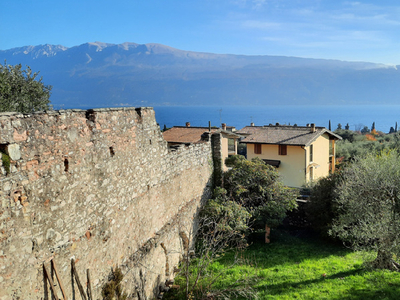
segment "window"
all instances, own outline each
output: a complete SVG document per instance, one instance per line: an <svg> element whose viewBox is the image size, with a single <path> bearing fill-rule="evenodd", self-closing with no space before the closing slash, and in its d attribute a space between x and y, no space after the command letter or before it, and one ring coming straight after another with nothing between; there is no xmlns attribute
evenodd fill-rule
<svg viewBox="0 0 400 300"><path fill-rule="evenodd" d="M310 170L310 180L313 180L314 178L314 167L311 167Z"/></svg>
<svg viewBox="0 0 400 300"><path fill-rule="evenodd" d="M287 145L279 145L279 155L287 155Z"/></svg>
<svg viewBox="0 0 400 300"><path fill-rule="evenodd" d="M309 147L310 152L309 155L310 153L309 158L310 162L313 162L313 145L310 145L310 149Z"/></svg>
<svg viewBox="0 0 400 300"><path fill-rule="evenodd" d="M260 154L262 153L262 149L261 151L262 147L261 147L262 145L260 144L254 144L254 153L256 154Z"/></svg>

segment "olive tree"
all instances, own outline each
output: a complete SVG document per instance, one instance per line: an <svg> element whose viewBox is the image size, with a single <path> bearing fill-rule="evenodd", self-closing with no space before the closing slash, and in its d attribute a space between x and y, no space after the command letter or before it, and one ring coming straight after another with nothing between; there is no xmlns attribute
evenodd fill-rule
<svg viewBox="0 0 400 300"><path fill-rule="evenodd" d="M0 66L0 112L7 112L5 111L27 113L38 111L51 109L49 97L52 87L43 84L42 79L38 77L39 72L33 73L28 65L24 71L20 63L14 66L5 64Z"/></svg>
<svg viewBox="0 0 400 300"><path fill-rule="evenodd" d="M376 250L377 256L373 263L374 268L397 269L398 265L393 257L400 254L400 174L399 153L394 150L383 152L378 155L370 154L362 158L356 158L352 164L343 169L342 178L336 190L338 209L338 217L335 219L330 233L338 237L357 250Z"/></svg>
<svg viewBox="0 0 400 300"><path fill-rule="evenodd" d="M268 232L269 227L275 227L279 225L286 216L287 212L292 210L298 206L296 200L297 194L294 190L285 186L281 181L278 172L274 167L267 165L259 158L255 158L250 161L241 156L237 156L232 156L226 160L226 164L232 168L229 171L225 172L223 181L224 187L227 191L227 197L236 202L248 210L251 215L255 225L259 224L263 224ZM265 240L268 241L267 235Z"/></svg>

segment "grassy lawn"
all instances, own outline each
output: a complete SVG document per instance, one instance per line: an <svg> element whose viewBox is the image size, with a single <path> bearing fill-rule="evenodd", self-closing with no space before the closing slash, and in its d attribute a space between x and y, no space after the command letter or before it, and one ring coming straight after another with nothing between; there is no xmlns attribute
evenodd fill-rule
<svg viewBox="0 0 400 300"><path fill-rule="evenodd" d="M258 299L400 299L400 273L383 270L371 270L363 266L363 259L369 253L356 253L337 244L333 244L300 232L277 230L272 233L272 244L262 244L263 236L255 236L253 243L246 251L240 254L241 260L235 267L229 268L235 255L231 252L220 258L211 265L210 271L216 273L223 271L214 288L221 289L240 288L241 282L246 279L256 295L251 298ZM182 278L176 278L177 284L184 285Z"/></svg>

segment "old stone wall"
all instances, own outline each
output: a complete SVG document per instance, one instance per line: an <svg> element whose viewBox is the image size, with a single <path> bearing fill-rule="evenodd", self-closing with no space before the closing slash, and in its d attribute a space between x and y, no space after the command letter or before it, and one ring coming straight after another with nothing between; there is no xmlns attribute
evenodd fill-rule
<svg viewBox="0 0 400 300"><path fill-rule="evenodd" d="M50 297L45 288L42 265L54 258L68 298L79 297L76 284L71 281L71 258L75 259L77 270L83 284L86 289L86 270L90 268L91 284L95 299L101 299L101 289L114 267L120 266L124 275L123 285L131 298L144 294L151 299L157 295L159 284L172 277L183 250L182 234L188 236L192 228L195 215L202 201L209 197L212 183L212 161L210 140L169 151L156 122L153 108L121 108L119 109L75 110L56 111L29 115L0 113L0 151L4 153L0 163L0 299L45 299Z"/></svg>

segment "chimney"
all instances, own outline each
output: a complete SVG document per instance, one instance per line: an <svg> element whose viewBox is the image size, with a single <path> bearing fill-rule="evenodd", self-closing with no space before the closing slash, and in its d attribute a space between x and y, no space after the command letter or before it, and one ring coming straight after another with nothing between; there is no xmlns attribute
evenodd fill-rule
<svg viewBox="0 0 400 300"><path fill-rule="evenodd" d="M186 122L186 127L190 127L190 122Z"/></svg>
<svg viewBox="0 0 400 300"><path fill-rule="evenodd" d="M253 126L251 127L255 126L253 122L252 123L251 121L250 126Z"/></svg>
<svg viewBox="0 0 400 300"><path fill-rule="evenodd" d="M315 124L316 123L311 123L311 133L314 133L316 131Z"/></svg>
<svg viewBox="0 0 400 300"><path fill-rule="evenodd" d="M211 121L209 121L209 132L211 132Z"/></svg>
<svg viewBox="0 0 400 300"><path fill-rule="evenodd" d="M226 132L226 123L222 123L221 126L222 124L222 130L225 130Z"/></svg>

